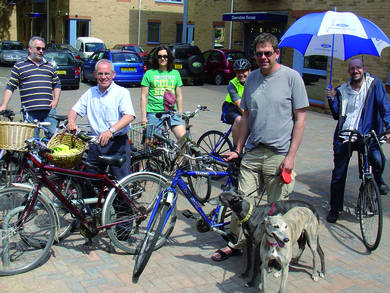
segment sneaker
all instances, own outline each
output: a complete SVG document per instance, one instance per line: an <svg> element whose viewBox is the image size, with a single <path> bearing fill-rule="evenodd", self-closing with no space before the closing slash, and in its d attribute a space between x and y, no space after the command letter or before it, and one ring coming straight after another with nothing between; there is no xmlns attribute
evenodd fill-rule
<svg viewBox="0 0 390 293"><path fill-rule="evenodd" d="M379 190L381 195L385 195L389 193L389 188L387 184L383 183L379 185Z"/></svg>
<svg viewBox="0 0 390 293"><path fill-rule="evenodd" d="M339 212L330 210L330 211L326 219L327 219L327 222L332 223L336 223L337 220L339 215Z"/></svg>

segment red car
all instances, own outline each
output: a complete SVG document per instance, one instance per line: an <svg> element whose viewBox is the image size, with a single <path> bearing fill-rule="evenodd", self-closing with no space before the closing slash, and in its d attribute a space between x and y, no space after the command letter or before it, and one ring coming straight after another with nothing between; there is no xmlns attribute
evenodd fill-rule
<svg viewBox="0 0 390 293"><path fill-rule="evenodd" d="M118 44L114 46L113 49L122 50L132 51L137 53L140 57L144 59L148 54L148 52L143 50L141 47L135 44Z"/></svg>
<svg viewBox="0 0 390 293"><path fill-rule="evenodd" d="M232 49L212 49L202 53L205 61L204 66L204 72L205 80L211 82L215 83L217 85L225 84L235 77L235 74L233 70L233 65L236 60L241 58L245 58L245 53L241 51Z"/></svg>

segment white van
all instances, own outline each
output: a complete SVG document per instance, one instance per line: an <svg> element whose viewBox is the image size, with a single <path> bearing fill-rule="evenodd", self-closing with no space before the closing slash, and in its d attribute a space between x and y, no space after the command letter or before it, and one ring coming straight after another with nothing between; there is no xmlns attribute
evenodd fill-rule
<svg viewBox="0 0 390 293"><path fill-rule="evenodd" d="M81 59L83 59L87 58L97 51L104 50L106 49L104 42L100 39L92 37L80 37L76 39L76 44L75 46L78 51L80 51L80 55Z"/></svg>

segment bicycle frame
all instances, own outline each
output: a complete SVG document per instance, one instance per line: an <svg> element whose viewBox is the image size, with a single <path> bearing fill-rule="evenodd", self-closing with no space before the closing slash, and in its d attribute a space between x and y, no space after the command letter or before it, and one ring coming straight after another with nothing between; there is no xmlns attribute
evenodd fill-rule
<svg viewBox="0 0 390 293"><path fill-rule="evenodd" d="M105 174L97 174L69 169L60 168L42 163L38 157L28 152L27 155L27 159L29 159L33 162L34 166L30 164L26 164L26 167L30 169L36 176L38 180L34 185L33 194L29 205L26 205L25 211L27 211L27 215L23 218L27 218L35 204L39 191L44 186L48 188L58 199L61 203L65 205L74 216L83 224L90 229L91 227L87 219L77 208L72 201L68 200L48 178L46 174L48 172L52 172L61 175L73 177L76 177L87 180L96 180L101 182L101 188L97 200L97 206L100 207L103 201L103 191L105 186L110 187L110 192L118 192L121 196L131 207L140 212L139 215L108 224L94 227L98 230L100 230L111 227L115 225L128 222L145 217L145 214L136 206L132 200L130 200L119 186ZM34 167L39 168L35 171Z"/></svg>
<svg viewBox="0 0 390 293"><path fill-rule="evenodd" d="M219 140L217 144L216 144L214 148L209 154L213 158L223 162L223 159L219 157L212 155L217 151L218 153L220 149L218 149L221 145L229 136L232 131L232 125L224 134L221 140Z"/></svg>
<svg viewBox="0 0 390 293"><path fill-rule="evenodd" d="M153 210L147 226L148 231L151 223L160 204L164 204L166 202L170 204L170 208L169 210L163 226L164 227L177 201L178 196L177 193L176 188L179 187L185 197L211 229L219 234L227 236L226 232L219 228L230 224L230 222L223 223L219 224L215 221L219 210L223 207L219 206L214 210L211 220L203 210L200 204L194 196L182 177L195 176L225 176L230 174L227 172L201 171L184 171L178 168L170 186L162 191L159 195ZM170 196L167 195L170 193Z"/></svg>

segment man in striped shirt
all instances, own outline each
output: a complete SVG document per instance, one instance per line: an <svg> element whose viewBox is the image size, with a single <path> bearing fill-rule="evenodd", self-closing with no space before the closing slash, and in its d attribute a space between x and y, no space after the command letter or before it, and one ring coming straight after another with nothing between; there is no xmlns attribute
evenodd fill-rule
<svg viewBox="0 0 390 293"><path fill-rule="evenodd" d="M56 128L56 119L49 118L49 114L55 114L55 109L58 103L61 89L61 83L52 65L42 56L45 49L45 39L36 36L29 39L28 57L15 63L11 71L11 75L4 92L2 105L0 107L0 111L5 109L15 89L19 87L22 109L27 113L29 123L35 120L41 121L47 121L52 124L46 127L47 132L45 136L52 137ZM36 137L39 133L39 129L36 130Z"/></svg>

